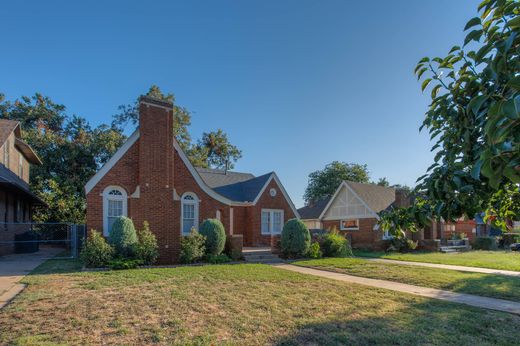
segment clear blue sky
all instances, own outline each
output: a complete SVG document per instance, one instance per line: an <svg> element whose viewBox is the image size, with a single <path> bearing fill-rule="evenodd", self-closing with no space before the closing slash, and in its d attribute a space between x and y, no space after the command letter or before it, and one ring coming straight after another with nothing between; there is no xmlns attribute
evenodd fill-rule
<svg viewBox="0 0 520 346"><path fill-rule="evenodd" d="M428 102L413 74L414 65L422 56L444 55L451 46L462 42L464 23L474 15L479 1L324 1L234 1L83 1L12 1L3 3L0 9L2 41L0 60L0 91L9 99L40 92L67 106L68 113L84 116L94 125L110 121L118 105L132 102L153 83L176 95L177 103L193 111L191 134L196 139L204 131L222 128L243 152L243 157L236 166L236 170L261 174L275 170L297 206L303 206L302 197L309 173L334 160L367 164L374 180L386 176L391 183L412 185L431 163L429 135L417 132Z"/></svg>

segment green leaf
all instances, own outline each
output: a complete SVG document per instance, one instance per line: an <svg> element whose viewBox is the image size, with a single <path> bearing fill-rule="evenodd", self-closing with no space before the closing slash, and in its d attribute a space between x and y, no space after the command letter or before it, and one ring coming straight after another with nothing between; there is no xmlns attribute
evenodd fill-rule
<svg viewBox="0 0 520 346"><path fill-rule="evenodd" d="M422 84L421 86L421 90L424 91L425 89L432 80L431 78L427 78L429 79L425 79Z"/></svg>
<svg viewBox="0 0 520 346"><path fill-rule="evenodd" d="M470 28L477 25L481 24L481 19L479 17L475 17L469 20L464 28L464 32L465 31Z"/></svg>
<svg viewBox="0 0 520 346"><path fill-rule="evenodd" d="M448 54L451 54L455 52L455 51L459 51L461 49L460 46L453 46L449 52Z"/></svg>
<svg viewBox="0 0 520 346"><path fill-rule="evenodd" d="M520 16L515 16L514 18L508 21L507 25L512 28L519 28L520 26Z"/></svg>
<svg viewBox="0 0 520 346"><path fill-rule="evenodd" d="M432 89L431 93L431 97L432 99L436 98L438 92L442 86L443 85L439 84L437 85Z"/></svg>
<svg viewBox="0 0 520 346"><path fill-rule="evenodd" d="M480 95L471 99L471 100L468 104L467 108L468 112L471 111L476 115L478 115L478 111L479 111L482 105L488 98L488 96L486 95Z"/></svg>
<svg viewBox="0 0 520 346"><path fill-rule="evenodd" d="M423 57L418 63L419 64L425 63L430 61L431 60L427 57Z"/></svg>
<svg viewBox="0 0 520 346"><path fill-rule="evenodd" d="M475 164L472 169L471 174L472 178L476 180L480 180L480 173L483 163L483 162L480 158Z"/></svg>
<svg viewBox="0 0 520 346"><path fill-rule="evenodd" d="M417 79L419 80L424 73L426 70L427 72L427 68L425 67L421 69L417 74Z"/></svg>
<svg viewBox="0 0 520 346"><path fill-rule="evenodd" d="M507 86L508 86L516 90L516 91L520 91L520 76L515 76L517 77L513 77L507 84Z"/></svg>
<svg viewBox="0 0 520 346"><path fill-rule="evenodd" d="M470 41L474 40L478 42L483 32L482 30L473 30L467 35L464 41L464 46L466 46Z"/></svg>

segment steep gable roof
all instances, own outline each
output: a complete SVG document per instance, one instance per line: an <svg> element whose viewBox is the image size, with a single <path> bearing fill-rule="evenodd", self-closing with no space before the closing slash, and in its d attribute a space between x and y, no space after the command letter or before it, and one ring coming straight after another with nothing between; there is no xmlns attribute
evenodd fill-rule
<svg viewBox="0 0 520 346"><path fill-rule="evenodd" d="M38 204L45 205L45 202L44 202L30 190L29 184L27 183L10 170L3 165L0 165L0 184L25 195L29 197L34 202Z"/></svg>
<svg viewBox="0 0 520 346"><path fill-rule="evenodd" d="M15 146L19 149L22 154L30 163L40 165L43 163L38 156L34 151L28 144L21 140L21 133L20 122L12 120L6 119L0 119L0 146L4 144L7 140L13 131L15 132Z"/></svg>
<svg viewBox="0 0 520 346"><path fill-rule="evenodd" d="M367 205L373 212L378 213L388 208L395 200L395 189L388 187L381 186L374 184L367 184L348 181L345 181L354 191Z"/></svg>

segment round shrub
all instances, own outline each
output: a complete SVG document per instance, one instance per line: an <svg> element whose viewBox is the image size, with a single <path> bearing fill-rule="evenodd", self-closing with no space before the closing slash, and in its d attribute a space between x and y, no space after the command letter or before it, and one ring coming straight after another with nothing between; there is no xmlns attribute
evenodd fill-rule
<svg viewBox="0 0 520 346"><path fill-rule="evenodd" d="M307 257L314 259L317 259L322 258L322 252L320 248L320 244L316 241L314 242L312 242L309 249L307 253Z"/></svg>
<svg viewBox="0 0 520 346"><path fill-rule="evenodd" d="M342 235L337 232L329 232L324 236L322 245L323 255L326 257L351 257L353 254L350 246L347 239Z"/></svg>
<svg viewBox="0 0 520 346"><path fill-rule="evenodd" d="M86 267L90 267L94 268L107 266L112 259L114 252L113 248L106 242L104 237L98 232L94 230L91 230L87 238L84 242L81 250L80 257L84 263Z"/></svg>
<svg viewBox="0 0 520 346"><path fill-rule="evenodd" d="M205 245L206 237L202 235L194 229L192 229L189 235L182 237L181 242L181 248L180 259L181 263L193 263L199 260L204 256L205 252Z"/></svg>
<svg viewBox="0 0 520 346"><path fill-rule="evenodd" d="M302 257L306 255L309 249L310 245L310 239L311 239L309 231L305 225L301 220L297 219L290 219L284 226L281 235L281 249L283 254L288 257Z"/></svg>
<svg viewBox="0 0 520 346"><path fill-rule="evenodd" d="M206 237L205 248L206 246L206 253L209 255L217 255L221 254L224 249L226 240L225 230L223 224L219 220L215 219L206 219L200 226L199 231L202 235Z"/></svg>
<svg viewBox="0 0 520 346"><path fill-rule="evenodd" d="M109 235L109 242L114 248L116 255L124 257L130 257L134 255L138 241L136 231L132 220L124 216L119 216L115 221L112 227L112 229Z"/></svg>
<svg viewBox="0 0 520 346"><path fill-rule="evenodd" d="M474 240L473 244L473 248L476 250L496 250L497 246L495 237L478 237Z"/></svg>

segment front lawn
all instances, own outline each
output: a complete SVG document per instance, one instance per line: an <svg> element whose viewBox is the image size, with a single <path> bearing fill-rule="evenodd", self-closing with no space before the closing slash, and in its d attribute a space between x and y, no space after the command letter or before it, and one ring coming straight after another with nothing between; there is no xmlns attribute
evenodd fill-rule
<svg viewBox="0 0 520 346"><path fill-rule="evenodd" d="M520 325L519 316L476 308L300 274L264 265L227 265L100 272L75 272L74 262L50 261L27 278L28 288L4 309L0 311L0 344L184 344L279 344L289 345L312 344L433 344L441 345L480 344L515 344L518 339L513 327Z"/></svg>
<svg viewBox="0 0 520 346"><path fill-rule="evenodd" d="M354 255L360 257L368 257L407 261L433 263L465 266L507 270L520 271L520 254L514 252L496 251L470 251L450 254L438 252L395 253L375 252L355 250Z"/></svg>
<svg viewBox="0 0 520 346"><path fill-rule="evenodd" d="M325 258L327 259L299 261L292 264L338 272L363 277L386 280L421 286L446 290L483 296L505 299L520 302L520 278L488 274L474 273L451 270L386 263L372 261L356 258Z"/></svg>

